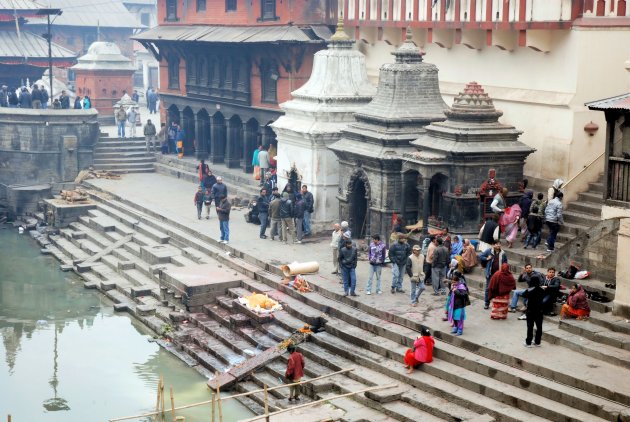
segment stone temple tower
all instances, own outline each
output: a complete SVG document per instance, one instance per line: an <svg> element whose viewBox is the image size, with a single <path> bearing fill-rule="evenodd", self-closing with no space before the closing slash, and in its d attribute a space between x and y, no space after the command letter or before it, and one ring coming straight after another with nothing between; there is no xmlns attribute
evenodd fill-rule
<svg viewBox="0 0 630 422"><path fill-rule="evenodd" d="M403 200L403 176L402 172L403 154L416 150L410 143L425 132L425 127L433 122L446 120L445 112L448 108L440 93L438 81L438 70L435 65L423 62L423 53L413 42L408 29L406 40L393 54L396 62L383 65L380 70L377 94L371 102L356 113L354 122L343 133L341 139L329 147L339 158L340 173L339 208L340 218L349 220L355 239L377 233L386 237L392 229L391 218L394 213L400 213Z"/></svg>
<svg viewBox="0 0 630 422"><path fill-rule="evenodd" d="M311 223L313 231L320 231L329 227L332 222L338 220L338 209L336 196L339 188L339 163L333 152L328 149L331 144L339 140L341 131L354 121L353 113L370 101L377 90L368 82L364 55L354 48L354 42L346 35L341 21L336 32L331 38L327 49L315 53L312 75L307 83L292 93L293 99L281 105L286 114L272 124L278 140L278 178L281 189L290 180L298 189L301 184L306 184L314 196L315 207Z"/></svg>

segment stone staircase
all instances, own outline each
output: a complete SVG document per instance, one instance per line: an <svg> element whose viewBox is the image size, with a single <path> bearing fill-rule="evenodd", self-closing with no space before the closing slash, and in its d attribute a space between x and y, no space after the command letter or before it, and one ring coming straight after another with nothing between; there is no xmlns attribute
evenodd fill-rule
<svg viewBox="0 0 630 422"><path fill-rule="evenodd" d="M101 136L94 149L94 169L99 170L108 171L118 173L141 173L154 172L155 154L146 152L146 144L144 138L110 138L105 136Z"/></svg>
<svg viewBox="0 0 630 422"><path fill-rule="evenodd" d="M601 222L601 214L603 203L603 173L596 182L589 183L589 189L579 194L578 199L565 205L563 210L564 222L558 234L557 238L555 255L563 255L562 265L558 270L565 270L570 260L574 259L581 264L583 268L589 270L594 276L607 281L605 283L614 282L615 276L616 254L602 254L601 251L596 251L602 259L589 259L589 257L572 257L566 256L569 245L579 236ZM513 248L506 249L510 263L515 271L519 271L527 263L531 263L536 267L545 268L550 259L550 254L546 252L545 241L548 234L548 227L544 225L541 238L541 244L536 250L528 249L523 249L523 244L519 241L515 242ZM555 256L553 261L559 261Z"/></svg>
<svg viewBox="0 0 630 422"><path fill-rule="evenodd" d="M46 249L83 276L86 287L99 289L117 304L115 309L128 311L154 330L172 339L170 349L209 377L232 367L289 337L295 330L324 318L326 329L298 347L307 359L306 380L352 366L353 371L317 381L304 388L304 401L316 400L377 385L399 384L395 388L329 401L343 412L342 421L543 421L630 421L630 394L587 380L584 373L564 371L551 365L541 366L451 334L447 327L431 327L438 341L433 363L410 375L402 367L402 357L417 334L421 324L340 296L338 289L326 287L331 281L313 277L314 293L301 294L279 283L279 270L175 222L167 222L138 205L92 195L97 207L49 240ZM544 341L563 347L558 350L547 347L569 360L590 361L598 368L613 368L622 376L629 374L630 336L628 324L611 316L607 308L595 312L589 323L548 320ZM216 292L209 301L194 312L187 312L178 291L160 283L160 272L209 264L235 270L242 275L239 284ZM265 293L282 303L284 310L275 312L273 320L258 320L247 315L235 299L252 292ZM243 392L280 384L286 365L286 354L237 384L236 390ZM94 263L80 263L130 234L132 239ZM271 392L270 411L288 407L287 389ZM258 414L262 413L263 394L257 393L242 401ZM483 278L479 271L468 279L475 298L483 293ZM160 250L169 252L157 257Z"/></svg>
<svg viewBox="0 0 630 422"><path fill-rule="evenodd" d="M259 182L254 179L251 173L243 173L241 169L237 168L229 168L223 164L209 164L214 175L223 177L231 195L241 196L242 198L249 199L259 196L260 191ZM154 165L157 172L163 174L195 183L198 183L198 174L196 168L199 162L197 160L186 157L179 159L173 155L166 155L156 154L156 161Z"/></svg>

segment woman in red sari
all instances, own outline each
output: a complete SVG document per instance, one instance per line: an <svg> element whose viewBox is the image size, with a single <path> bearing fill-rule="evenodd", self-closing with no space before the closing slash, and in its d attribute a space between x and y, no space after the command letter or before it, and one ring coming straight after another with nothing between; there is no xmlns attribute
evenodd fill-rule
<svg viewBox="0 0 630 422"><path fill-rule="evenodd" d="M426 327L421 329L421 335L415 340L412 348L407 350L404 359L405 365L408 369L407 373L409 374L413 373L415 367L424 363L428 363L432 362L433 358L434 339L432 338L429 330Z"/></svg>
<svg viewBox="0 0 630 422"><path fill-rule="evenodd" d="M488 290L489 298L492 302L491 319L506 319L508 314L508 309L510 292L516 288L516 282L512 274L509 269L509 265L504 262L499 270L491 278Z"/></svg>
<svg viewBox="0 0 630 422"><path fill-rule="evenodd" d="M574 284L571 289L568 296L567 301L562 307L560 314L561 319L574 318L580 320L587 319L590 315L590 307L587 300L586 293L581 285L577 284Z"/></svg>

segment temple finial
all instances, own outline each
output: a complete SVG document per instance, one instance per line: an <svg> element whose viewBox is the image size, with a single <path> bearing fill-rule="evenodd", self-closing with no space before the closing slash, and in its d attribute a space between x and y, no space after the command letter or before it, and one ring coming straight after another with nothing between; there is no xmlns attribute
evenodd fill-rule
<svg viewBox="0 0 630 422"><path fill-rule="evenodd" d="M406 30L406 41L409 42L413 42L412 40L413 36L412 31L410 27L407 27Z"/></svg>
<svg viewBox="0 0 630 422"><path fill-rule="evenodd" d="M335 34L331 37L331 41L349 41L350 37L345 33L344 28L343 18L339 17Z"/></svg>

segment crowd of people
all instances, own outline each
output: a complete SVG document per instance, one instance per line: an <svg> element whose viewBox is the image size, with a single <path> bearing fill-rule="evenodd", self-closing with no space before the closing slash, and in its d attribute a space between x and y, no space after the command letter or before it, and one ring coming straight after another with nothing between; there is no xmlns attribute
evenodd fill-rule
<svg viewBox="0 0 630 422"><path fill-rule="evenodd" d="M557 235L561 227L564 223L562 202L564 194L562 190L565 181L557 178L548 190L546 201L544 193L539 192L534 200L534 192L526 189L518 202L508 207L507 202L508 188L502 188L494 197L490 206L495 215L482 228L479 235L480 240L487 246L500 239L500 234L504 234L508 249L512 248L520 230L524 249L536 249L540 244L543 225L546 224L549 232L545 244L547 252L554 252ZM523 186L527 186L526 179Z"/></svg>
<svg viewBox="0 0 630 422"><path fill-rule="evenodd" d="M45 86L34 84L30 89L25 86L18 88L10 88L6 85L0 86L0 107L34 109L48 109L49 107L53 109L71 109L70 97L66 91L62 90L61 94L57 98L51 99L48 91ZM76 95L72 109L88 109L92 108L92 103L90 97L86 95L83 97Z"/></svg>

